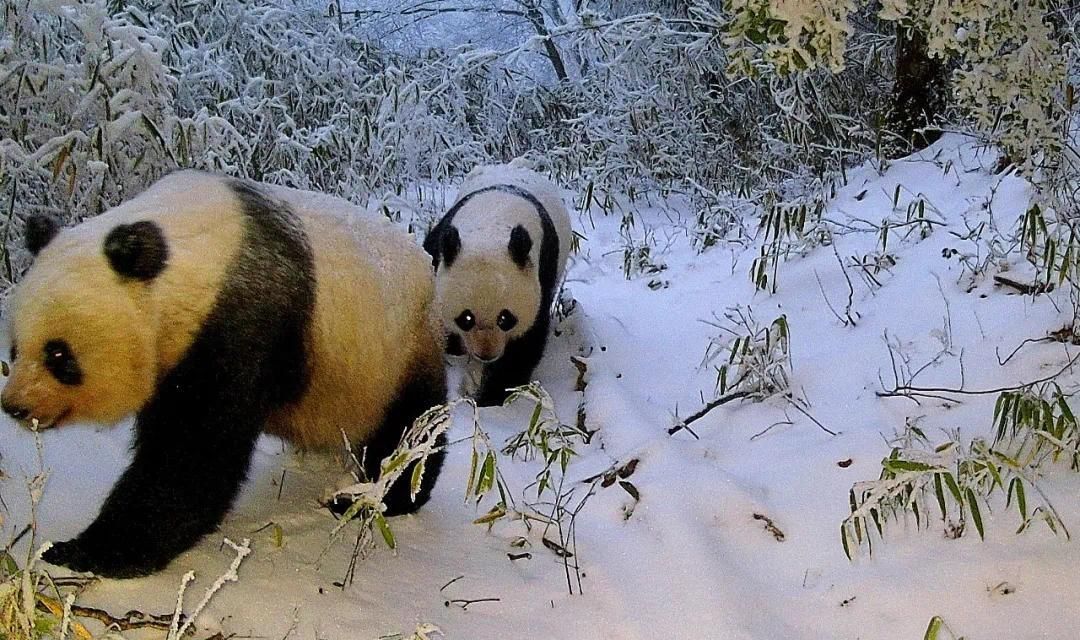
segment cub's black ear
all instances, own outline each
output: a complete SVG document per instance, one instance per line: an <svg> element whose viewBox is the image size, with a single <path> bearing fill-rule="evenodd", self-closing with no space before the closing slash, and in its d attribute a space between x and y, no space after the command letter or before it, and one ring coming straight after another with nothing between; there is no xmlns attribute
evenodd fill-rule
<svg viewBox="0 0 1080 640"><path fill-rule="evenodd" d="M461 244L461 240L458 230L453 226L448 226L441 235L440 242L441 257L445 265L449 267L454 261L460 252Z"/></svg>
<svg viewBox="0 0 1080 640"><path fill-rule="evenodd" d="M528 263L529 257L529 253L533 245L532 240L527 230L522 225L518 225L513 228L511 233L508 247L511 258L519 268L525 268Z"/></svg>
<svg viewBox="0 0 1080 640"><path fill-rule="evenodd" d="M60 223L53 217L40 214L33 214L25 221L25 246L35 257L57 234L61 228Z"/></svg>
<svg viewBox="0 0 1080 640"><path fill-rule="evenodd" d="M105 237L104 252L112 268L121 276L146 281L153 279L165 268L168 257L168 247L163 233L158 225L150 221L140 221L130 224L117 226Z"/></svg>

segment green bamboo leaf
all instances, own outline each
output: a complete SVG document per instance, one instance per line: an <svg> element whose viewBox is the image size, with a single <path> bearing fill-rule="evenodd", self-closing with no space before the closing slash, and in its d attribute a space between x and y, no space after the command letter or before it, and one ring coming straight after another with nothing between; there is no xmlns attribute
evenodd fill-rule
<svg viewBox="0 0 1080 640"><path fill-rule="evenodd" d="M479 460L479 456L477 450L474 448L471 455L470 467L465 495L467 500L471 495L475 484L477 468Z"/></svg>
<svg viewBox="0 0 1080 640"><path fill-rule="evenodd" d="M974 523L981 539L985 539L984 532L983 523L979 506L978 505L977 498L972 489L968 488L967 493L968 503Z"/></svg>
<svg viewBox="0 0 1080 640"><path fill-rule="evenodd" d="M962 508L964 503L960 489L952 473L948 472L944 472L943 475L946 486L948 487L958 505Z"/></svg>
<svg viewBox="0 0 1080 640"><path fill-rule="evenodd" d="M942 483L941 474L935 474L934 479L935 493L938 503L941 516L943 521L947 520L947 510L945 497Z"/></svg>
<svg viewBox="0 0 1080 640"><path fill-rule="evenodd" d="M934 616L930 621L925 633L923 640L937 640L939 634L944 623L943 619L939 616Z"/></svg>
<svg viewBox="0 0 1080 640"><path fill-rule="evenodd" d="M421 459L413 467L410 482L410 499L414 501L420 490L422 480L425 470L425 460Z"/></svg>
<svg viewBox="0 0 1080 640"><path fill-rule="evenodd" d="M915 472L923 472L932 471L939 468L929 464L913 461L898 459L887 459L882 464L891 471L898 472L906 471Z"/></svg>
<svg viewBox="0 0 1080 640"><path fill-rule="evenodd" d="M1025 493L1023 482L1018 478L1016 478L1017 486L1017 504L1022 518L1027 519L1028 515Z"/></svg>
<svg viewBox="0 0 1080 640"><path fill-rule="evenodd" d="M399 452L391 458L383 462L381 472L382 476L386 476L396 471L404 465L408 458L408 452Z"/></svg>
<svg viewBox="0 0 1080 640"><path fill-rule="evenodd" d="M476 495L481 496L487 493L492 487L494 483L495 473L495 466L496 462L494 452L489 452L485 458L480 474L479 479L477 484Z"/></svg>
<svg viewBox="0 0 1080 640"><path fill-rule="evenodd" d="M374 522L380 533L384 541L390 549L396 549L396 541L385 517L380 513L374 513Z"/></svg>
<svg viewBox="0 0 1080 640"><path fill-rule="evenodd" d="M994 481L991 487L991 491L993 490L993 486L996 486L1003 490L1005 489L1002 477L997 467L992 460L987 459L982 462Z"/></svg>
<svg viewBox="0 0 1080 640"><path fill-rule="evenodd" d="M1075 428L1077 423L1076 419L1064 396L1058 392L1056 401L1063 417Z"/></svg>
<svg viewBox="0 0 1080 640"><path fill-rule="evenodd" d="M528 433L535 433L536 427L539 422L542 406L540 402L537 402L532 413L529 423L528 428Z"/></svg>
<svg viewBox="0 0 1080 640"><path fill-rule="evenodd" d="M498 520L506 515L506 508L501 502L493 507L484 515L474 520L472 524L491 524Z"/></svg>

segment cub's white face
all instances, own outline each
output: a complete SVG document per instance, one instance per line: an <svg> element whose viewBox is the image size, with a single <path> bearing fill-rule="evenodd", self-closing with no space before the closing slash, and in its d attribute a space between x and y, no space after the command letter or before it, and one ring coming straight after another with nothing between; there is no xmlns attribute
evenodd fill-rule
<svg viewBox="0 0 1080 640"><path fill-rule="evenodd" d="M452 353L458 339L467 354L483 362L491 362L501 357L509 341L523 335L532 325L539 311L541 296L540 286L534 267L520 268L509 257L462 254L450 266L441 265L436 282L436 299L443 325L448 334Z"/></svg>

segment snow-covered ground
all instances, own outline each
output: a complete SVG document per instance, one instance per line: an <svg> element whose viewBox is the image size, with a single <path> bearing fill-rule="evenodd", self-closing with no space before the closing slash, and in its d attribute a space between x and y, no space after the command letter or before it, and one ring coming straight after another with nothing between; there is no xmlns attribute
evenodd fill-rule
<svg viewBox="0 0 1080 640"><path fill-rule="evenodd" d="M959 405L876 396L893 375L884 335L915 368L946 351L918 380L925 385L978 389L1017 384L1059 369L1072 353L1059 343L1029 344L1003 367L997 361L1027 338L1040 338L1072 317L1064 297L1018 295L963 267L956 253L974 254L980 244L960 238L984 220L1010 231L1028 207L1029 186L1019 178L991 173L997 156L964 138L949 136L921 155L892 163L882 174L869 165L852 171L823 214L835 224L864 229L887 218L902 219L910 200L921 196L935 225L925 239L914 227L894 230L886 249L896 260L873 289L851 269L853 326L845 326L827 307L823 295L842 313L849 287L837 259L874 252L881 239L873 231L854 231L779 265L777 294L756 292L748 274L760 247L717 246L698 256L684 233L693 217L641 206L634 237L648 227L659 241L652 256L666 271L625 280L618 217L595 212L574 222L585 238L569 269L567 288L577 306L558 326L537 376L554 398L562 420L573 423L580 399L571 355L586 361L585 424L598 432L569 464L568 481L579 482L636 458L629 481L641 495L638 502L618 483L598 488L576 519L576 546L582 594L569 595L563 562L532 532L525 550L509 546L523 531L519 523L499 523L491 530L471 522L490 506L464 503L470 452L467 441L453 446L431 502L421 513L391 521L399 547L395 553L381 546L359 564L353 584L340 587L351 553L351 537L325 549L335 520L315 502L341 471L319 455L301 458L268 439L260 445L255 469L238 504L221 528L158 575L140 580L95 582L79 601L111 611L172 612L181 575L194 568L199 579L188 592L189 608L234 557L220 540L250 538L254 552L197 622L200 639L219 629L240 637L350 639L412 632L418 624L433 624L453 639L717 638L722 639L920 638L934 615L968 639L1076 638L1080 548L1039 524L1016 536L1017 517L1001 505L988 517L985 542L971 531L957 540L945 537L939 524L918 531L912 522L892 522L871 557L863 547L849 562L839 536L853 482L878 478L890 437L912 420L933 439L957 427L963 437L989 436L995 395L966 396ZM750 307L763 326L784 313L790 326L794 392L830 434L781 399L722 405L684 431L669 436L677 408L683 418L714 397L715 370L700 366L711 338L721 333L708 323L736 304ZM52 469L38 516L40 537L66 539L88 524L125 461L128 431L71 428L44 434L45 465ZM4 419L1 425L5 537L28 522L26 478L38 469L32 436ZM1077 474L1056 469L1039 481L1067 524L1080 531ZM529 407L481 409L482 426L497 443L526 427ZM523 488L537 468L505 460L500 464L511 486ZM470 436L473 427L463 414L450 434L455 441ZM465 606L450 601L488 599ZM507 553L531 553L513 561Z"/></svg>

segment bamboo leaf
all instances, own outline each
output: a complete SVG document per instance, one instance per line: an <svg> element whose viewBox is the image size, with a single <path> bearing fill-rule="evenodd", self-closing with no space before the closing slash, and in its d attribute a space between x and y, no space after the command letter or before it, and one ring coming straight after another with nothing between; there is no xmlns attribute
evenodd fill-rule
<svg viewBox="0 0 1080 640"><path fill-rule="evenodd" d="M984 532L983 523L980 509L978 505L977 498L972 489L968 487L967 492L968 503L973 520L980 537L980 539L985 539Z"/></svg>
<svg viewBox="0 0 1080 640"><path fill-rule="evenodd" d="M374 522L384 541L390 549L396 549L396 540L384 516L380 513L374 513Z"/></svg>

